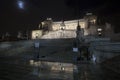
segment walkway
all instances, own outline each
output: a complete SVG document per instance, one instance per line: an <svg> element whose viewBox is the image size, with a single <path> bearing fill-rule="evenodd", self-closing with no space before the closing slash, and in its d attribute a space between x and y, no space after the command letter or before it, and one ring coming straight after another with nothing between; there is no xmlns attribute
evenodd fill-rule
<svg viewBox="0 0 120 80"><path fill-rule="evenodd" d="M33 42L28 43L23 41L24 42L18 43L6 43L8 46L8 44L12 46L12 49L9 45L8 47L10 48L3 48L5 49L0 48L0 80L73 80L74 77L74 80L120 80L119 74L105 67L101 64L91 62L83 61L76 64L78 67L78 73L76 73L76 72L72 74L72 73L57 72L57 74L53 72L46 69L48 71L39 71L40 73L40 75L34 75L33 73L36 68L36 72L38 71L36 67L31 66L29 60L32 59L33 59L35 53L34 48L32 45ZM40 50L40 56L46 56L46 58L51 58L55 61L53 62L58 62L56 61L57 59L59 63L61 61L64 63L68 61L73 61L73 57L75 53L72 53L72 44L71 44L73 40L49 40L42 40L41 43L42 46ZM39 76L43 75L43 78L39 77ZM56 75L56 77L52 77L55 75ZM71 77L68 78L68 76L69 76ZM61 68L61 69L65 70L62 68ZM45 77L48 76L47 78ZM15 48L14 46L15 44ZM64 76L65 74L66 76ZM67 78L65 77L67 76ZM114 61L113 62L114 64Z"/></svg>

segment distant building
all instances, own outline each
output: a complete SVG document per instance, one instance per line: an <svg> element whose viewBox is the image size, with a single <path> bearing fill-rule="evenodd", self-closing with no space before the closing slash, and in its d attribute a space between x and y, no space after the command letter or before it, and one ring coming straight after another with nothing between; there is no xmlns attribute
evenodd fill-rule
<svg viewBox="0 0 120 80"><path fill-rule="evenodd" d="M58 21L54 22L50 17L50 19L46 18L48 19L42 22L40 23L42 23L42 27L45 28L46 28L46 25L49 29L49 30L53 31L60 30L64 28L64 30L75 30L76 32L77 23L78 25L78 20L79 20L79 23L81 27L84 31L84 35L92 35L97 34L97 30L96 25L97 17L94 15L90 14L88 15L87 13L86 15L83 19L70 20L66 21Z"/></svg>
<svg viewBox="0 0 120 80"><path fill-rule="evenodd" d="M38 30L40 31L39 36L38 38L37 35L33 29L32 34L32 39L40 38L40 36L44 35L48 33L50 32L48 31L57 31L61 30L68 31L73 31L77 32L76 31L78 23L79 20L79 25L80 25L82 30L83 30L84 33L82 34L85 36L96 36L94 37L100 36L104 36L102 37L109 36L107 35L111 33L107 32L108 31L108 27L109 25L107 24L103 26L105 27L97 25L97 16L96 16L91 13L87 13L82 19L71 20L65 21L53 21L52 18L48 18L44 21L39 24L39 26ZM112 32L114 31L109 27L109 31ZM36 38L35 37L36 34Z"/></svg>

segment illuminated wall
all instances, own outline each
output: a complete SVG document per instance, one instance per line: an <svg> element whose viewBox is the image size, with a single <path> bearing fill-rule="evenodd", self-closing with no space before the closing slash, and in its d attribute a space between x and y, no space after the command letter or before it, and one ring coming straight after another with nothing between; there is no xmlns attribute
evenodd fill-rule
<svg viewBox="0 0 120 80"><path fill-rule="evenodd" d="M30 38L35 39L40 39L42 35L43 31L42 33L42 30L33 30L31 35L33 36Z"/></svg>
<svg viewBox="0 0 120 80"><path fill-rule="evenodd" d="M76 28L78 24L78 20L70 20L68 21L64 21L65 26L65 30L75 30L76 32ZM88 33L86 29L88 25L87 22L88 21L84 19L80 19L79 22L79 23L82 29L83 27L84 31L84 35L87 35ZM53 30L60 30L61 25L59 25L63 22L61 21L57 22L53 22L52 27Z"/></svg>
<svg viewBox="0 0 120 80"><path fill-rule="evenodd" d="M43 24L42 25L43 29L45 26L43 25L47 25L48 26L50 31L56 31L61 30L72 31L76 32L76 29L78 25L78 20L79 20L79 24L83 30L84 31L84 35L87 36L87 35L91 35L95 36L97 33L97 28L96 23L97 17L92 15L88 15L88 16L83 17L85 18L79 19L74 20L62 21L58 21L54 22L52 19L48 19L42 22ZM65 25L62 25L63 24Z"/></svg>

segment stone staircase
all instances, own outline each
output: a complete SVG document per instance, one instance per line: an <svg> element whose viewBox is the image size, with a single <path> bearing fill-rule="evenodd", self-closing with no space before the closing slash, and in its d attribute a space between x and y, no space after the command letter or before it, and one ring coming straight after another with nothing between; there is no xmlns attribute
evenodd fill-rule
<svg viewBox="0 0 120 80"><path fill-rule="evenodd" d="M58 31L50 31L49 33L42 36L41 39L54 39L67 38L75 38L76 36L76 32L71 30L64 31L60 30Z"/></svg>

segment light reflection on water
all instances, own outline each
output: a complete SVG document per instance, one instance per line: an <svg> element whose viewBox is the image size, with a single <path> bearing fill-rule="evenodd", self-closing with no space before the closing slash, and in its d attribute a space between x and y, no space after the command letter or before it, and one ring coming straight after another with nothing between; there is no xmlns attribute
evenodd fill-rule
<svg viewBox="0 0 120 80"><path fill-rule="evenodd" d="M46 79L47 78L48 79L53 78L60 79L73 80L73 75L74 69L77 69L75 64L74 66L72 63L68 63L54 62L42 61L38 61L30 60L30 64L33 68L33 70L32 74L35 75L39 76L41 78Z"/></svg>

